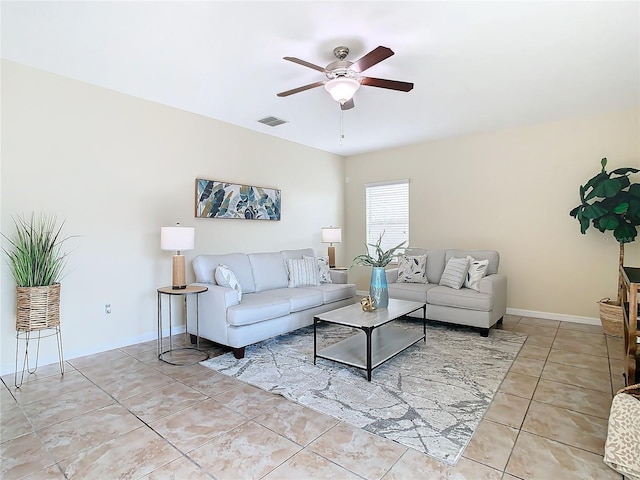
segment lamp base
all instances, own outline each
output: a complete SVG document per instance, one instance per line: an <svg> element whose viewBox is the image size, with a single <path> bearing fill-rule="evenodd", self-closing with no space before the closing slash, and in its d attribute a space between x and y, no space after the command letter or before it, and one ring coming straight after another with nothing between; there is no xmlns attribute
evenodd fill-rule
<svg viewBox="0 0 640 480"><path fill-rule="evenodd" d="M330 268L334 268L336 266L335 259L335 247L333 246L329 246L328 248L329 266Z"/></svg>
<svg viewBox="0 0 640 480"><path fill-rule="evenodd" d="M176 290L179 289L186 289L185 266L185 259L184 255L179 255L177 254L173 256L172 281L172 289Z"/></svg>

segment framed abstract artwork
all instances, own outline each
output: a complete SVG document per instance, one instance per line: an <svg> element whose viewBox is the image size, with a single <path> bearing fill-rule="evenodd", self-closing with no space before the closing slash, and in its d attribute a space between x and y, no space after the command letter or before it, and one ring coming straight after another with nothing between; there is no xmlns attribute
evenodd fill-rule
<svg viewBox="0 0 640 480"><path fill-rule="evenodd" d="M258 220L281 220L281 191L278 189L236 184L214 180L196 179L196 208L195 217L200 218L228 218Z"/></svg>

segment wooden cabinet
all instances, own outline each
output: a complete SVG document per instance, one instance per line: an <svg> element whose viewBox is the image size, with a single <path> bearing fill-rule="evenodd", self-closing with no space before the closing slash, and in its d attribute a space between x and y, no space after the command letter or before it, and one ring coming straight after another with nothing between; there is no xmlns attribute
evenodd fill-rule
<svg viewBox="0 0 640 480"><path fill-rule="evenodd" d="M638 303L640 296L640 268L636 267L620 267L620 276L623 285L622 298L623 303L625 364L625 382L627 386L635 384L640 382L638 371L640 368L639 346L640 339L638 318L640 307Z"/></svg>

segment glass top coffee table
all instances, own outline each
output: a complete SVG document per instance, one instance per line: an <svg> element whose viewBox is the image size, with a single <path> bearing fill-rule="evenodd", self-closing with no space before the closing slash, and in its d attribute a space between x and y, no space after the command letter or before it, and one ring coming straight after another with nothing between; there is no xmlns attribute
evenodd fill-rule
<svg viewBox="0 0 640 480"><path fill-rule="evenodd" d="M314 365L318 357L366 370L369 382L372 370L422 339L426 342L426 303L389 299L388 308L380 308L372 312L364 312L358 303L320 314L314 317ZM317 351L317 325L322 322L351 327L363 331ZM400 328L389 325L392 321L420 309L423 309L423 331Z"/></svg>

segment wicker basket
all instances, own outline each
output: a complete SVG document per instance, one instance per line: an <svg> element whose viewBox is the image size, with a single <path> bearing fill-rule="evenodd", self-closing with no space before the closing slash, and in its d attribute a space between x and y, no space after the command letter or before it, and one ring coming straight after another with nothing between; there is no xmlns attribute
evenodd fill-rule
<svg viewBox="0 0 640 480"><path fill-rule="evenodd" d="M600 309L600 319L604 333L611 336L622 337L623 335L623 315L622 308L618 302L613 301L608 297L602 299L598 302Z"/></svg>
<svg viewBox="0 0 640 480"><path fill-rule="evenodd" d="M32 331L60 326L60 283L49 286L25 287L17 287L17 305L16 330L21 331Z"/></svg>

